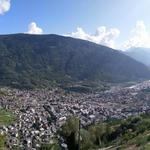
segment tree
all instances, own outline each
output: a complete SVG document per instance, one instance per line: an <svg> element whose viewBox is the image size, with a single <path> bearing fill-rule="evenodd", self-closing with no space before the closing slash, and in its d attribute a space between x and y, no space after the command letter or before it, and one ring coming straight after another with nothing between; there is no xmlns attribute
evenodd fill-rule
<svg viewBox="0 0 150 150"><path fill-rule="evenodd" d="M61 132L62 137L65 139L67 146L68 144L68 149L71 150L77 150L78 148L78 139L79 123L79 119L75 117L70 117L62 127Z"/></svg>
<svg viewBox="0 0 150 150"><path fill-rule="evenodd" d="M104 124L97 124L99 125L91 126L89 129L89 131L91 135L92 139L92 141L93 139L95 144L100 146L101 148L102 146L102 140L103 136L106 131L106 125Z"/></svg>

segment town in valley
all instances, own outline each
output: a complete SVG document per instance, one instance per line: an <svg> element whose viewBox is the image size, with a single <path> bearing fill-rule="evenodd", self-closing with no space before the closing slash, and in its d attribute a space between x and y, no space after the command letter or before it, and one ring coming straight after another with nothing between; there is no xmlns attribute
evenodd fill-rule
<svg viewBox="0 0 150 150"><path fill-rule="evenodd" d="M39 143L45 143L50 141L53 137L57 136L61 143L61 145L64 149L68 147L67 146L63 139L57 135L57 132L65 122L68 117L74 116L80 119L81 125L83 127L96 123L105 121L109 119L123 119L127 118L131 116L136 116L140 114L150 112L150 81L146 81L130 86L119 86L113 87L108 90L97 92L86 93L68 92L62 89L58 88L53 89L27 90L21 90L4 87L0 89L1 93L0 98L0 109L10 111L15 117L15 121L9 125L5 125L0 123L0 135L7 135L7 140L6 144L10 149L14 146L18 146L24 148L28 150L36 150L40 146Z"/></svg>

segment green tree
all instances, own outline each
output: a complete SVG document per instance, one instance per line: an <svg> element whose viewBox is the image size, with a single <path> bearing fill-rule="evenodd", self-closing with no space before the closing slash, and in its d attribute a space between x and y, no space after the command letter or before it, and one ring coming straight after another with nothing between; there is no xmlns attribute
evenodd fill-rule
<svg viewBox="0 0 150 150"><path fill-rule="evenodd" d="M105 134L106 130L106 125L104 124L97 124L99 125L91 126L89 129L89 131L91 135L92 140L94 140L95 144L100 146L101 147L102 147L102 143L103 135Z"/></svg>
<svg viewBox="0 0 150 150"><path fill-rule="evenodd" d="M78 141L79 125L79 119L75 117L70 117L62 127L61 132L61 134L66 141L67 145L68 145L68 149L71 150L77 150L78 148Z"/></svg>
<svg viewBox="0 0 150 150"><path fill-rule="evenodd" d="M90 132L86 131L88 130L82 129L81 130L81 139L80 146L81 150L90 150L93 146L94 148L94 144L91 138Z"/></svg>

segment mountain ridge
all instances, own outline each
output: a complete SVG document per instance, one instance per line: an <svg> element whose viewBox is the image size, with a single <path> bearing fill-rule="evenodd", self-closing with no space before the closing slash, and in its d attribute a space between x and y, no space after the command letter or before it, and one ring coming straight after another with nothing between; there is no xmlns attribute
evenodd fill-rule
<svg viewBox="0 0 150 150"><path fill-rule="evenodd" d="M150 79L150 72L149 68L142 64L138 62L116 50L84 40L76 39L69 37L60 36L55 34L41 35L36 35L22 34L18 34L4 35L0 35L0 85L6 86L25 87L48 86L61 84L75 82L86 81L90 81L119 82L123 82L137 80Z"/></svg>
<svg viewBox="0 0 150 150"><path fill-rule="evenodd" d="M124 54L125 54L138 61L150 67L150 48L134 47L136 48L131 48L124 52Z"/></svg>

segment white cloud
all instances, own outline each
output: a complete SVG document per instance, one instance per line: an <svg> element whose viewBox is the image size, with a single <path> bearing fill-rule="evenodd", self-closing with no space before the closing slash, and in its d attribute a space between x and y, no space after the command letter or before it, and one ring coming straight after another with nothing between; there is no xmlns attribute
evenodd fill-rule
<svg viewBox="0 0 150 150"><path fill-rule="evenodd" d="M31 22L28 26L28 32L26 33L31 34L42 34L43 32L43 31L40 27L39 28L35 22Z"/></svg>
<svg viewBox="0 0 150 150"><path fill-rule="evenodd" d="M145 25L143 21L137 21L136 25L132 31L131 29L131 36L128 40L124 42L122 46L124 50L125 49L128 49L132 47L150 47L150 34L147 30Z"/></svg>
<svg viewBox="0 0 150 150"><path fill-rule="evenodd" d="M115 46L115 40L119 37L120 31L116 28L112 28L108 29L104 26L102 26L97 29L95 34L89 34L85 32L82 28L78 27L76 32L71 32L73 33L66 35L69 36L70 36L74 38L77 38L90 41L95 43L100 44L111 47L111 48L115 48L116 44Z"/></svg>
<svg viewBox="0 0 150 150"><path fill-rule="evenodd" d="M111 48L115 48L124 50L128 49L132 47L141 47L150 48L150 33L147 29L145 23L142 21L137 21L137 22L134 28L131 30L129 38L121 43L116 43L116 39L118 38L120 34L120 30L116 28L112 28L108 29L104 26L101 26L97 29L95 34L89 34L85 32L82 28L78 27L76 32L73 32L67 35L68 36L70 36L74 38L77 38L90 41L95 43L111 47Z"/></svg>
<svg viewBox="0 0 150 150"><path fill-rule="evenodd" d="M6 12L10 10L10 5L11 7L10 0L0 0L0 14L4 14Z"/></svg>

